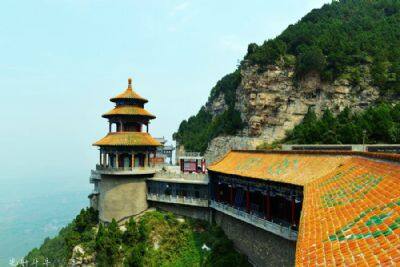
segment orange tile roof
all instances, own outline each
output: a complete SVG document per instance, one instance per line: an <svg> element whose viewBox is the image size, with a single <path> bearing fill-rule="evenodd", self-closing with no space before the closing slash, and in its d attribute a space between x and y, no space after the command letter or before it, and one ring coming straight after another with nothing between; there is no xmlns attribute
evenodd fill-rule
<svg viewBox="0 0 400 267"><path fill-rule="evenodd" d="M156 118L156 117L143 108L134 106L126 105L122 106L118 106L114 108L101 116L106 117L108 117L116 115L138 116L148 117L152 119Z"/></svg>
<svg viewBox="0 0 400 267"><path fill-rule="evenodd" d="M296 253L296 266L325 265L367 266L388 265L400 265L400 166L396 164L376 161L364 158L354 157L349 160L343 165L329 174L321 178L308 183L304 188L304 197Z"/></svg>
<svg viewBox="0 0 400 267"><path fill-rule="evenodd" d="M293 184L302 186L315 179L327 174L345 162L350 157L346 156L322 155L279 154L259 153L240 151L231 151L220 161L208 167L209 170L217 172L241 176L253 178Z"/></svg>
<svg viewBox="0 0 400 267"><path fill-rule="evenodd" d="M149 134L144 132L116 132L114 133L110 133L106 136L92 145L97 146L152 146L156 147L162 145Z"/></svg>
<svg viewBox="0 0 400 267"><path fill-rule="evenodd" d="M400 265L400 167L399 163L384 161L378 159L399 161L399 157L395 155L389 155L365 153L336 153L337 158L333 157L335 153L306 153L302 152L288 153L260 153L235 151L229 153L220 161L210 166L208 170L260 179L289 183L304 186L304 196L297 243L296 248L296 266L389 266Z"/></svg>

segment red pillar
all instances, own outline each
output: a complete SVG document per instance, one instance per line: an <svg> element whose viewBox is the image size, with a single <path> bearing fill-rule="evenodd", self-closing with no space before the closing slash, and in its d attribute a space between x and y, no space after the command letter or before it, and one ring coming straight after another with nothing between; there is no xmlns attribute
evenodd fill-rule
<svg viewBox="0 0 400 267"><path fill-rule="evenodd" d="M250 213L250 192L248 189L246 192L246 209L247 213Z"/></svg>
<svg viewBox="0 0 400 267"><path fill-rule="evenodd" d="M233 187L231 184L230 191L230 203L233 207L234 204L233 197Z"/></svg>
<svg viewBox="0 0 400 267"><path fill-rule="evenodd" d="M295 197L292 197L291 204L291 216L292 226L296 226L295 217Z"/></svg>

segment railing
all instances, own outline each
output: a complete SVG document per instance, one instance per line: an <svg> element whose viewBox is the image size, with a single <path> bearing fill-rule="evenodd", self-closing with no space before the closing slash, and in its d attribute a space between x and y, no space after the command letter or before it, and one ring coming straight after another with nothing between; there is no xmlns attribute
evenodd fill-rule
<svg viewBox="0 0 400 267"><path fill-rule="evenodd" d="M182 155L180 156L182 157L201 157L201 153L199 152L186 152Z"/></svg>
<svg viewBox="0 0 400 267"><path fill-rule="evenodd" d="M228 215L245 222L253 225L267 231L271 232L284 238L289 240L296 241L298 233L290 227L283 226L264 219L252 214L245 212L224 204L214 201L210 201L210 206L216 210Z"/></svg>
<svg viewBox="0 0 400 267"><path fill-rule="evenodd" d="M179 172L179 173L174 172L162 171L158 171L154 177L153 179L158 180L156 179L165 180L171 180L172 183L175 180L182 180L188 182L197 182L201 183L208 184L209 180L207 174L203 174L191 173L192 174Z"/></svg>
<svg viewBox="0 0 400 267"><path fill-rule="evenodd" d="M208 199L197 198L189 197L174 196L170 195L158 194L148 193L147 196L147 200L160 202L177 204L188 205L193 206L208 207Z"/></svg>
<svg viewBox="0 0 400 267"><path fill-rule="evenodd" d="M148 174L155 173L157 169L151 166L147 167L115 167L99 165L96 165L96 171L97 173L106 174L117 174L121 175L140 174Z"/></svg>
<svg viewBox="0 0 400 267"><path fill-rule="evenodd" d="M99 173L93 170L91 170L91 174L89 178L90 183L95 183L96 180L100 180L101 179Z"/></svg>

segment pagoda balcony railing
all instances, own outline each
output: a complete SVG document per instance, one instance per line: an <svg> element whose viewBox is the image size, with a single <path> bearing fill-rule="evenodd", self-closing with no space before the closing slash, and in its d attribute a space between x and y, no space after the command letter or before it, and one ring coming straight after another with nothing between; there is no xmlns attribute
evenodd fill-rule
<svg viewBox="0 0 400 267"><path fill-rule="evenodd" d="M188 197L160 194L148 193L147 196L147 200L166 203L180 204L185 205L195 206L204 207L208 207L209 205L209 200L207 199L198 198Z"/></svg>
<svg viewBox="0 0 400 267"><path fill-rule="evenodd" d="M244 211L240 210L228 205L224 204L211 200L210 203L210 207L225 214L233 217L237 219L245 222L275 234L289 240L296 241L298 233L290 227L289 227L272 222L258 216L254 214L250 214Z"/></svg>
<svg viewBox="0 0 400 267"><path fill-rule="evenodd" d="M99 165L96 165L96 173L104 174L117 175L131 175L150 174L155 174L156 172L156 168L152 166L140 167L114 167L101 165L97 164Z"/></svg>
<svg viewBox="0 0 400 267"><path fill-rule="evenodd" d="M95 183L97 181L101 180L101 178L98 172L94 170L91 170L91 174L89 178L90 183Z"/></svg>

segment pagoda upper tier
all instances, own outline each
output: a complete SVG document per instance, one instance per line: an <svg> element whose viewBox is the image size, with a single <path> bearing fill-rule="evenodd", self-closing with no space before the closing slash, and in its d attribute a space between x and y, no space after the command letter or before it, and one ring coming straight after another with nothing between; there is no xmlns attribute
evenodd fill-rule
<svg viewBox="0 0 400 267"><path fill-rule="evenodd" d="M162 145L148 133L149 129L149 120L157 118L145 109L144 110L144 105L149 101L132 90L132 79L128 79L128 87L125 91L109 100L117 105L113 109L102 115L102 117L107 118L109 122L109 133L102 139L93 144L100 147L107 146L139 146L154 147ZM143 124L147 128L145 132L143 132ZM114 131L112 125L116 125L115 130Z"/></svg>
<svg viewBox="0 0 400 267"><path fill-rule="evenodd" d="M140 96L140 95L133 91L132 86L132 80L130 77L128 80L128 87L125 91L110 99L111 102L115 102L117 103L121 101L130 101L144 104L148 102L148 100Z"/></svg>
<svg viewBox="0 0 400 267"><path fill-rule="evenodd" d="M139 117L142 119L147 120L157 118L146 110L144 108L144 104L149 101L141 96L132 90L132 80L130 77L128 80L128 87L125 91L118 95L110 99L111 102L115 102L116 106L111 110L104 114L103 113L103 117L108 118L115 118L128 116L133 117ZM139 120L142 122L144 120Z"/></svg>

